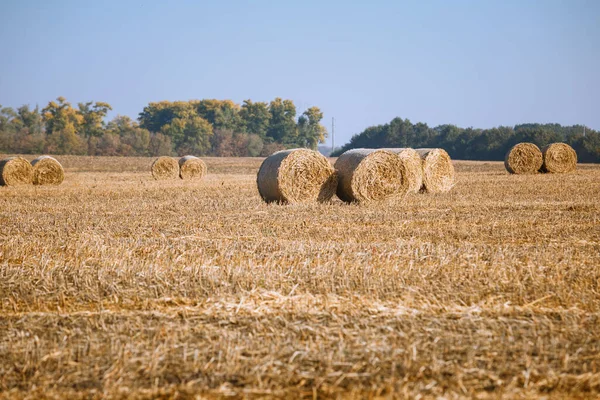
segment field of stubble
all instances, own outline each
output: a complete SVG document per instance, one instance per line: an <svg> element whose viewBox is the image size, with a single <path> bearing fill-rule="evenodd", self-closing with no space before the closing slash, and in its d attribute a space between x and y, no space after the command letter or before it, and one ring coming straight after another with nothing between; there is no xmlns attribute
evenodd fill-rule
<svg viewBox="0 0 600 400"><path fill-rule="evenodd" d="M508 176L501 163L457 162L458 184L449 195L411 195L401 204L358 206L335 201L324 205L266 205L260 200L254 181L261 159L207 159L210 175L202 182L153 182L148 171L152 158L57 157L66 168L66 181L59 187L0 188L0 398L223 398L227 397L336 398L393 397L424 398L592 398L600 396L600 165L583 165L572 175Z"/></svg>

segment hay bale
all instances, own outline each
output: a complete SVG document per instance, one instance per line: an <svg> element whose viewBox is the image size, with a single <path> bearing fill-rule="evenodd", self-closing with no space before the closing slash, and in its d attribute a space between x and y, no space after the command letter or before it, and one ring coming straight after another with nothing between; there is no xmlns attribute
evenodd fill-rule
<svg viewBox="0 0 600 400"><path fill-rule="evenodd" d="M174 179L179 177L179 165L178 161L171 157L162 156L154 161L151 167L151 172L153 177L157 180L161 180Z"/></svg>
<svg viewBox="0 0 600 400"><path fill-rule="evenodd" d="M263 161L257 175L257 184L260 195L267 202L297 203L314 202L324 202L330 200L335 192L337 184L337 177L333 168L327 158L315 151L307 149L292 149L275 152Z"/></svg>
<svg viewBox="0 0 600 400"><path fill-rule="evenodd" d="M442 193L450 191L453 187L455 183L455 171L450 157L446 151L440 148L428 149L415 149L422 159L423 167L423 184L422 191L430 193Z"/></svg>
<svg viewBox="0 0 600 400"><path fill-rule="evenodd" d="M542 153L539 148L539 147L532 143L523 142L513 146L505 156L505 167L510 174L534 174L538 172L542 166L543 160Z"/></svg>
<svg viewBox="0 0 600 400"><path fill-rule="evenodd" d="M194 156L189 155L183 157L179 159L179 174L180 178L185 180L192 179L202 179L206 175L207 171L207 167L205 163L200 159Z"/></svg>
<svg viewBox="0 0 600 400"><path fill-rule="evenodd" d="M422 188L423 182L423 167L420 155L412 148L391 148L385 149L396 153L400 157L404 164L406 169L406 176L409 185L408 192L411 193L416 193Z"/></svg>
<svg viewBox="0 0 600 400"><path fill-rule="evenodd" d="M381 149L353 149L342 154L337 160L334 166L338 175L339 182L337 192L339 198L347 202L366 202L379 201L392 198L400 198L408 192L409 182L406 175L406 168L401 158L392 151Z"/></svg>
<svg viewBox="0 0 600 400"><path fill-rule="evenodd" d="M553 143L542 148L543 162L541 169L543 172L552 173L566 173L574 171L576 169L577 159L577 155L574 149L566 143Z"/></svg>
<svg viewBox="0 0 600 400"><path fill-rule="evenodd" d="M37 158L32 161L31 164L33 168L33 185L60 185L64 180L64 170L61 164L54 158L50 156L45 155Z"/></svg>
<svg viewBox="0 0 600 400"><path fill-rule="evenodd" d="M33 168L27 160L21 157L10 157L0 161L0 186L9 186L25 184L32 184Z"/></svg>

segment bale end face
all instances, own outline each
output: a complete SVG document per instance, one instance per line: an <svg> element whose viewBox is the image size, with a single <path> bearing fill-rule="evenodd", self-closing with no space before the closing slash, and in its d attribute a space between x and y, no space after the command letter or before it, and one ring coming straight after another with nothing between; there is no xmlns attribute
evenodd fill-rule
<svg viewBox="0 0 600 400"><path fill-rule="evenodd" d="M542 172L553 173L567 173L575 171L577 163L577 155L574 149L566 143L553 143L542 148L543 162L541 169Z"/></svg>
<svg viewBox="0 0 600 400"><path fill-rule="evenodd" d="M200 180L206 175L207 171L207 167L205 163L200 159L194 156L189 155L183 157L179 159L179 175L181 179L188 180L194 179L195 180Z"/></svg>
<svg viewBox="0 0 600 400"><path fill-rule="evenodd" d="M337 176L334 169L329 162L326 157L315 151L307 149L293 149L275 152L264 160L257 175L257 186L262 199L268 203L272 202L291 203L325 202L330 200L334 193L337 185Z"/></svg>
<svg viewBox="0 0 600 400"><path fill-rule="evenodd" d="M520 143L512 147L506 155L505 160L505 167L508 172L512 174L534 174L538 172L542 166L543 162L543 157L539 147L532 143Z"/></svg>
<svg viewBox="0 0 600 400"><path fill-rule="evenodd" d="M33 168L33 185L60 185L64 180L64 170L61 164L55 159L49 156L40 156L32 161L31 164Z"/></svg>
<svg viewBox="0 0 600 400"><path fill-rule="evenodd" d="M434 148L432 149L415 149L422 159L423 167L423 186L421 191L431 193L444 193L449 191L454 187L456 180L455 170L450 157L446 151L440 148Z"/></svg>
<svg viewBox="0 0 600 400"><path fill-rule="evenodd" d="M400 199L408 192L409 184L406 174L406 167L398 155L388 150L378 149L353 149L342 154L335 163L335 168L338 174L339 183L337 190L338 197L346 202L355 202L364 203L395 199Z"/></svg>
<svg viewBox="0 0 600 400"><path fill-rule="evenodd" d="M179 177L179 165L178 161L171 157L162 156L154 161L151 167L151 171L152 175L155 180L160 180L175 179Z"/></svg>
<svg viewBox="0 0 600 400"><path fill-rule="evenodd" d="M27 160L21 157L10 157L0 161L0 186L9 186L31 184L33 179L33 168Z"/></svg>

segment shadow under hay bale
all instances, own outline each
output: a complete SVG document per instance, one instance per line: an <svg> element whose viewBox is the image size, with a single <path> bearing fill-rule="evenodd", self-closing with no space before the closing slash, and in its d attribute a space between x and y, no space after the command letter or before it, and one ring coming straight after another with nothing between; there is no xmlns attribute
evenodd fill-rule
<svg viewBox="0 0 600 400"><path fill-rule="evenodd" d="M538 146L532 143L523 142L515 145L508 152L505 157L505 167L508 172L512 174L534 174L538 172L542 166L543 162L543 158L542 153Z"/></svg>
<svg viewBox="0 0 600 400"><path fill-rule="evenodd" d="M21 157L10 157L0 161L0 186L10 186L28 184L32 184L33 174L33 168L27 160Z"/></svg>
<svg viewBox="0 0 600 400"><path fill-rule="evenodd" d="M324 202L330 200L335 192L337 184L337 177L333 168L327 158L315 151L307 149L292 149L290 150L283 150L272 154L264 160L257 174L257 184L260 195L267 202L297 203L314 202Z"/></svg>
<svg viewBox="0 0 600 400"><path fill-rule="evenodd" d="M346 202L366 202L379 201L394 198L401 198L408 192L409 182L407 178L405 165L398 155L388 150L378 149L353 149L344 153L336 160L335 167L339 181L337 191L338 197Z"/></svg>
<svg viewBox="0 0 600 400"><path fill-rule="evenodd" d="M541 169L542 172L553 173L568 173L574 171L577 165L577 154L573 148L567 144L563 143L553 143L542 148L543 162Z"/></svg>
<svg viewBox="0 0 600 400"><path fill-rule="evenodd" d="M206 175L207 171L207 167L205 163L199 158L191 155L187 155L179 159L179 175L181 179L188 180L195 179L200 180Z"/></svg>
<svg viewBox="0 0 600 400"><path fill-rule="evenodd" d="M175 179L179 177L179 165L178 161L171 157L162 156L154 161L151 167L151 173L155 180L160 180Z"/></svg>
<svg viewBox="0 0 600 400"><path fill-rule="evenodd" d="M445 150L438 148L429 149L424 148L415 150L422 159L423 171L423 182L422 191L430 193L442 193L450 191L454 187L456 178L453 164L449 155Z"/></svg>
<svg viewBox="0 0 600 400"><path fill-rule="evenodd" d="M50 156L45 155L37 158L32 161L31 164L33 168L33 178L32 180L34 185L60 185L64 180L64 170L61 164L54 158Z"/></svg>
<svg viewBox="0 0 600 400"><path fill-rule="evenodd" d="M408 192L411 193L416 193L422 188L423 182L423 171L422 160L419 154L413 148L388 148L387 150L391 151L397 154L404 163L406 171L406 176L409 185Z"/></svg>

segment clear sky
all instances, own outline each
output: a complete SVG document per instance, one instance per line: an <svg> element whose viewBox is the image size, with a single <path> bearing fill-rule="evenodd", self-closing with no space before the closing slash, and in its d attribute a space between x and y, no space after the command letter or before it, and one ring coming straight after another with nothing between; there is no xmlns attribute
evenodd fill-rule
<svg viewBox="0 0 600 400"><path fill-rule="evenodd" d="M15 107L26 104L43 106L60 95L74 104L84 101L105 101L113 105L114 113L136 117L149 101L208 98L265 101L278 97L293 99L300 113L312 105L320 106L325 115L324 124L330 129L332 116L336 118L336 146L368 126L385 123L397 116L434 125L446 123L483 128L529 122L579 123L600 130L600 0L436 1L182 1L30 1L0 0L0 35L3 51L0 63L0 105Z"/></svg>

